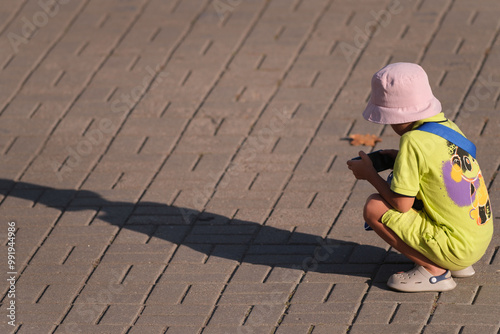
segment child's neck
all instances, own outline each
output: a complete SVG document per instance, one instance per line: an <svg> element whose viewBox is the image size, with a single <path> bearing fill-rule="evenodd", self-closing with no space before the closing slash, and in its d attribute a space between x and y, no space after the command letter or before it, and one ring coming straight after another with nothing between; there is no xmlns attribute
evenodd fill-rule
<svg viewBox="0 0 500 334"><path fill-rule="evenodd" d="M391 126L396 133L401 136L407 132L412 130L414 125L417 122L406 122L408 123L395 124L391 124Z"/></svg>

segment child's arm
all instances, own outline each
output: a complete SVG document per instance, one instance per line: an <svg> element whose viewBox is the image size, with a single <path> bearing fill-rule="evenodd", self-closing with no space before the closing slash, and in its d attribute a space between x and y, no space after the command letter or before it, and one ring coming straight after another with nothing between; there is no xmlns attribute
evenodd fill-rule
<svg viewBox="0 0 500 334"><path fill-rule="evenodd" d="M376 172L370 159L362 150L359 154L362 160L349 160L347 163L349 168L357 179L366 180L371 183L382 197L395 209L403 213L410 210L416 198L400 195L392 191L388 183Z"/></svg>
<svg viewBox="0 0 500 334"><path fill-rule="evenodd" d="M410 210L414 203L415 198L401 195L394 192L390 189L390 185L377 173L366 180L373 185L381 196L395 209L400 212L404 213Z"/></svg>

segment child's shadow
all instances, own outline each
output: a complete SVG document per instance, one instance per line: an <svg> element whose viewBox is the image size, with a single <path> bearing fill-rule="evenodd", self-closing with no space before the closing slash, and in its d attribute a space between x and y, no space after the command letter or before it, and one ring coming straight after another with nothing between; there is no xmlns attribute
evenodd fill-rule
<svg viewBox="0 0 500 334"><path fill-rule="evenodd" d="M84 190L56 189L29 183L0 179L0 194L32 201L37 205L43 205L65 211L99 210L98 219L121 228L142 233L151 238L160 238L178 245L182 245L207 255L248 263L291 268L299 270L360 276L371 278L388 253L385 249L373 246L320 237L316 235L281 229L252 222L233 219L217 214L151 202L132 203L107 200L97 193Z"/></svg>

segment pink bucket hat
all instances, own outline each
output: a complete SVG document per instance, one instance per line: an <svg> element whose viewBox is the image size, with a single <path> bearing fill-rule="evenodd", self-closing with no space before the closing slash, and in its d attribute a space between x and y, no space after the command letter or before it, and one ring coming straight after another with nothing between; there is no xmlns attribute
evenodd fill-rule
<svg viewBox="0 0 500 334"><path fill-rule="evenodd" d="M363 117L367 120L375 123L384 124L397 124L418 121L436 115L442 111L441 104L438 99L434 97L428 79L427 75L421 66L411 63L394 63L386 66L373 75L371 83L371 97L366 108L363 113Z"/></svg>

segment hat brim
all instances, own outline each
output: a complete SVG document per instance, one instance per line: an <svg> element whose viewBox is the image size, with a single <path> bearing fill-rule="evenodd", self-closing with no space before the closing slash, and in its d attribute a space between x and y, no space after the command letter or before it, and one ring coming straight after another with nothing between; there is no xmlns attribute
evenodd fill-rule
<svg viewBox="0 0 500 334"><path fill-rule="evenodd" d="M370 101L364 111L362 116L368 121L379 124L398 124L412 122L420 120L437 115L441 112L442 108L440 101L434 97L427 104L415 107L416 106L401 108L392 108L379 106L374 104Z"/></svg>

